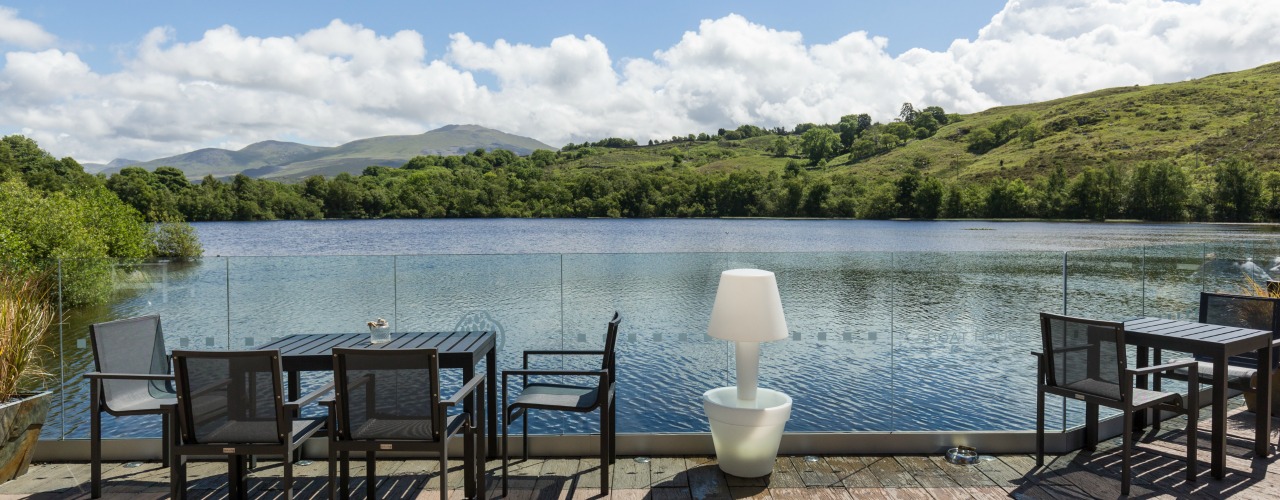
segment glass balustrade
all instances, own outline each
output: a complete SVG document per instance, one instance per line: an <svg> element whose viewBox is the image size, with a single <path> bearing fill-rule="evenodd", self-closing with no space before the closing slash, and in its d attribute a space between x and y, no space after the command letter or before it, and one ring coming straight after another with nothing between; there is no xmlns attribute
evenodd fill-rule
<svg viewBox="0 0 1280 500"><path fill-rule="evenodd" d="M60 325L50 344L48 387L58 392L42 439L80 439L88 437L87 386L80 375L92 369L88 324L146 314L161 315L168 349L252 349L289 334L368 332L364 322L385 317L396 332L471 330L497 331L499 369L518 367L525 349L600 349L607 320L617 310L623 318L618 347L619 432L630 433L707 432L699 397L707 389L734 384L733 345L705 334L720 271L751 266L776 272L791 338L762 345L760 384L795 398L788 432L1027 431L1035 426L1035 360L1029 353L1040 350L1039 311L1114 320L1148 316L1195 319L1200 290L1250 292L1265 288L1280 250L1273 242L1234 242L1064 252L933 252L579 254L244 257L209 257L195 263L64 260L61 264ZM558 415L536 412L530 424L537 433L595 432L595 416ZM159 420L132 417L120 424L106 416L105 435L118 438L159 436ZM1052 431L1083 424L1083 406L1051 400L1047 420ZM551 358L539 361L546 368L591 368L595 360ZM323 383L326 373L306 374L305 387ZM96 295L107 297L94 305L76 305Z"/></svg>

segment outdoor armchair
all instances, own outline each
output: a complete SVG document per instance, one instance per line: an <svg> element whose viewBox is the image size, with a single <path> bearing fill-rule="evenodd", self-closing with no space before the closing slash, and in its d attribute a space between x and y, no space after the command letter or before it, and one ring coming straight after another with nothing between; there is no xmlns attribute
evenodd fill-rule
<svg viewBox="0 0 1280 500"><path fill-rule="evenodd" d="M448 414L448 410L469 397L477 398L477 415L483 415L484 374L479 374L464 383L460 390L447 399L440 399L439 357L437 349L390 349L378 350L333 348L335 398L323 402L328 408L330 498L349 498L349 452L365 452L367 497L376 498L376 453L380 451L430 451L438 453L440 464L440 494L442 499L448 499L448 442L461 432L464 440L465 493L469 498L484 498L483 459L477 459L484 449L480 439L482 426L466 413ZM336 470L341 464L340 482Z"/></svg>
<svg viewBox="0 0 1280 500"><path fill-rule="evenodd" d="M284 402L281 365L278 351L173 351L177 393L176 416L179 430L172 444L174 456L171 462L171 499L185 498L186 488L185 455L226 455L228 462L229 498L247 499L247 455L277 455L282 457L284 471L282 484L283 498L292 499L293 467L290 455L324 424L324 418L292 418L300 408L318 399L333 388L330 384L295 401Z"/></svg>
<svg viewBox="0 0 1280 500"><path fill-rule="evenodd" d="M1196 380L1197 368L1195 361L1172 363L1137 369L1128 368L1123 324L1041 313L1043 353L1034 353L1037 358L1037 466L1044 466L1045 394L1052 394L1086 402L1086 446L1091 449L1096 443L1096 431L1098 424L1098 405L1120 410L1123 423L1121 458L1122 462L1121 495L1129 495L1131 479L1131 453L1133 442L1133 418L1136 413L1150 409L1164 410L1186 415L1187 481L1194 481L1196 474L1196 433L1198 410L1198 385L1188 381L1188 393L1185 398L1179 393L1144 390L1134 386L1135 377L1186 369L1191 375L1190 380Z"/></svg>
<svg viewBox="0 0 1280 500"><path fill-rule="evenodd" d="M615 345L621 317L616 311L607 326L604 350L524 350L523 369L503 371L503 416L502 479L503 495L507 495L509 447L508 427L513 419L522 417L523 457L527 460L529 456L528 425L528 410L533 409L587 413L600 408L600 450L602 493L607 495L609 491L609 468L616 456ZM530 357L535 355L578 355L601 356L601 370L548 370L530 369ZM549 376L586 376L595 378L597 383L590 385L577 385L540 382L529 383L530 376L542 378ZM511 375L521 375L522 384L519 395L511 402L508 397L508 382Z"/></svg>
<svg viewBox="0 0 1280 500"><path fill-rule="evenodd" d="M165 467L169 466L170 456L171 405L176 401L172 383L174 379L166 353L160 318L157 314L94 324L90 326L90 338L94 359L95 371L83 374L90 384L91 498L100 498L102 494L102 459L101 412L117 417L139 415L161 415L162 427L162 460Z"/></svg>

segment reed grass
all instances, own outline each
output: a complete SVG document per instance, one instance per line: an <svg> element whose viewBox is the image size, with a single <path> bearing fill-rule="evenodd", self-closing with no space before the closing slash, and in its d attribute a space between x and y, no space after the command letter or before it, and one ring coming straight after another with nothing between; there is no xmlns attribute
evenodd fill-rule
<svg viewBox="0 0 1280 500"><path fill-rule="evenodd" d="M0 270L0 404L7 402L25 388L49 375L43 368L40 362L41 354L51 350L41 343L57 316L49 299L49 288L39 276L21 275Z"/></svg>

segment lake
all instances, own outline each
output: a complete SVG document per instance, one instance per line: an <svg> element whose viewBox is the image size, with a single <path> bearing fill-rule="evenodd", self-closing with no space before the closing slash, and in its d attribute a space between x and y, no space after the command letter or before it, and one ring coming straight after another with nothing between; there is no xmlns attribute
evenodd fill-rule
<svg viewBox="0 0 1280 500"><path fill-rule="evenodd" d="M706 337L706 325L720 271L752 266L776 272L792 337L762 346L760 384L792 395L795 404L788 432L1032 430L1035 419L1034 360L1027 354L1039 344L1037 314L1044 310L1113 320L1141 316L1194 317L1199 290L1235 290L1270 277L1278 251L1271 225L1078 223L961 221L493 219L443 220L305 221L194 224L207 253L199 264L152 263L117 267L112 304L68 312L61 335L60 395L44 437L87 437L86 384L78 377L92 365L86 336L88 323L143 314L161 314L169 349L246 349L292 333L359 332L367 320L384 316L396 331L487 329L500 332L499 367L517 367L524 349L591 349L600 347L605 323L615 309L623 315L619 347L620 432L707 432L699 397L704 390L733 383L731 344ZM532 429L546 434L594 429L595 417L535 413ZM122 426L107 418L108 437L158 436L158 420L130 419ZM1053 407L1049 420L1056 427L1078 424L1084 410L1070 402ZM316 373L303 380L308 386L320 385L326 374Z"/></svg>
<svg viewBox="0 0 1280 500"><path fill-rule="evenodd" d="M1043 222L808 220L742 219L392 219L378 220L237 222L194 223L208 256L351 255L590 253L730 252L971 251L1061 251L1280 236L1277 225L1230 224L1097 223Z"/></svg>

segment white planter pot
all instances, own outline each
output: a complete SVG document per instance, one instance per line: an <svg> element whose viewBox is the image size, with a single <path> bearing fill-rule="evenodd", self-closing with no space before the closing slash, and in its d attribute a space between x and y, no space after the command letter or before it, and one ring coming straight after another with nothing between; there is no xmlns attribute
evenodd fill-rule
<svg viewBox="0 0 1280 500"><path fill-rule="evenodd" d="M772 472L784 427L790 415L792 400L788 395L774 390L759 388L755 400L738 400L736 387L720 387L703 393L704 409L708 417L719 466L726 473L740 477L758 477L767 475Z"/></svg>

